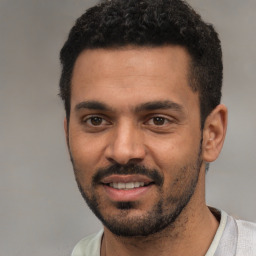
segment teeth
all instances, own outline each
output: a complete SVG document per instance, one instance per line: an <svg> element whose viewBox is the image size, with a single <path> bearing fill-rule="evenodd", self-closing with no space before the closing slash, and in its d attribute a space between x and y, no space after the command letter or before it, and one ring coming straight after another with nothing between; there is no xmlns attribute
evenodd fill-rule
<svg viewBox="0 0 256 256"><path fill-rule="evenodd" d="M120 189L125 189L126 188L125 183L117 183L117 188Z"/></svg>
<svg viewBox="0 0 256 256"><path fill-rule="evenodd" d="M116 189L122 189L127 190L140 187L144 186L144 182L132 182L124 183L118 182L120 183L111 183L109 184L111 188L112 187Z"/></svg>
<svg viewBox="0 0 256 256"><path fill-rule="evenodd" d="M125 186L126 189L130 189L134 188L134 183L132 182L128 182L130 183L126 183Z"/></svg>
<svg viewBox="0 0 256 256"><path fill-rule="evenodd" d="M140 182L134 182L134 186L135 188L140 187Z"/></svg>

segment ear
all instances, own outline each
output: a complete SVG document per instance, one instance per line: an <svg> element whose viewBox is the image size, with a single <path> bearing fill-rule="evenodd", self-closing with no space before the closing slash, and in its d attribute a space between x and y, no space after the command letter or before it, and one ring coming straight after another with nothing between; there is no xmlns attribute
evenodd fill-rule
<svg viewBox="0 0 256 256"><path fill-rule="evenodd" d="M203 148L202 156L204 161L207 162L211 162L215 160L216 160L220 153L223 145L226 133L227 125L227 107L222 104L220 104L212 111L206 119L203 131Z"/></svg>
<svg viewBox="0 0 256 256"><path fill-rule="evenodd" d="M69 145L68 136L69 138L68 133L68 122L66 118L64 120L64 128L66 140L66 144Z"/></svg>

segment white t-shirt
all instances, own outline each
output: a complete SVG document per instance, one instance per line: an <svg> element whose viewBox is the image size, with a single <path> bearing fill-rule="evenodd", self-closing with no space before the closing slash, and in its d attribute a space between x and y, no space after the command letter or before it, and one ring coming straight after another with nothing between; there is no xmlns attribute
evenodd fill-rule
<svg viewBox="0 0 256 256"><path fill-rule="evenodd" d="M220 211L221 214L220 223L214 238L205 256L256 256L256 223L253 223L241 220L237 220L230 216L224 211ZM101 242L103 234L103 229L101 231L95 234L86 237L79 242L75 247L73 251L71 256L100 256L100 252Z"/></svg>

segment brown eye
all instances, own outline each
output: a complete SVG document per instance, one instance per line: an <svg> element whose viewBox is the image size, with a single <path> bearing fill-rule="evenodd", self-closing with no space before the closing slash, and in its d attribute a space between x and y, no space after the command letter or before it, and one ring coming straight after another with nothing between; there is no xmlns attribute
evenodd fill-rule
<svg viewBox="0 0 256 256"><path fill-rule="evenodd" d="M154 117L153 120L154 125L160 126L165 124L166 122L166 118L160 117Z"/></svg>
<svg viewBox="0 0 256 256"><path fill-rule="evenodd" d="M89 120L93 126L98 126L102 124L103 120L101 117L94 116L96 117L91 117Z"/></svg>
<svg viewBox="0 0 256 256"><path fill-rule="evenodd" d="M84 117L82 117L81 122L82 127L86 133L95 133L104 131L110 128L113 124L109 118L102 115L88 115Z"/></svg>

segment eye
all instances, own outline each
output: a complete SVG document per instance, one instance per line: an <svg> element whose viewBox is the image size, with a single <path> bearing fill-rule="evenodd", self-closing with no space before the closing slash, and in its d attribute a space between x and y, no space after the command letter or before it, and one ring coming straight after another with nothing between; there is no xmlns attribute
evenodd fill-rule
<svg viewBox="0 0 256 256"><path fill-rule="evenodd" d="M87 117L83 119L83 123L84 123L89 126L93 127L97 127L109 125L111 123L102 117L100 116L90 116L88 117Z"/></svg>
<svg viewBox="0 0 256 256"><path fill-rule="evenodd" d="M178 121L177 123L177 119L169 115L159 114L153 114L155 115L150 115L148 116L143 124L143 127L155 133L173 133L177 127Z"/></svg>
<svg viewBox="0 0 256 256"><path fill-rule="evenodd" d="M165 124L168 123L167 119L163 117L153 117L152 120L154 124L155 125L160 126Z"/></svg>
<svg viewBox="0 0 256 256"><path fill-rule="evenodd" d="M163 126L171 122L167 119L167 118L159 116L155 116L157 117L153 117L147 121L147 124L152 125L159 126Z"/></svg>
<svg viewBox="0 0 256 256"><path fill-rule="evenodd" d="M86 121L88 121L94 126L98 126L102 124L103 120L103 118L95 116L90 118Z"/></svg>

